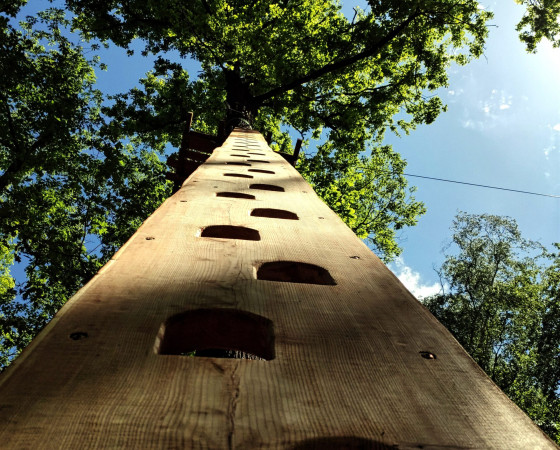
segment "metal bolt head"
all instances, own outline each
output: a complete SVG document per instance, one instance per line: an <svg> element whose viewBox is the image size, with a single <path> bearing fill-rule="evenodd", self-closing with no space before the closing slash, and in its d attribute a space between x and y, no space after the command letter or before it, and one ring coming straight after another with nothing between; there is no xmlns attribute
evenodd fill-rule
<svg viewBox="0 0 560 450"><path fill-rule="evenodd" d="M421 351L419 352L422 357L426 359L433 360L437 359L437 357L434 353L427 351Z"/></svg>

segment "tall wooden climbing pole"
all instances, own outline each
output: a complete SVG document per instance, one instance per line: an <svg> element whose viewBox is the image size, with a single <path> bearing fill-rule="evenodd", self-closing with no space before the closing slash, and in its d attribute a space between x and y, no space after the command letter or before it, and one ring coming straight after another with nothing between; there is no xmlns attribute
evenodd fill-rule
<svg viewBox="0 0 560 450"><path fill-rule="evenodd" d="M143 225L101 271L72 298L0 379L0 448L26 449L58 448L215 449L502 448L506 449L555 448L554 444L488 379L461 347L395 277L315 194L292 166L269 149L260 133L236 130Z"/></svg>

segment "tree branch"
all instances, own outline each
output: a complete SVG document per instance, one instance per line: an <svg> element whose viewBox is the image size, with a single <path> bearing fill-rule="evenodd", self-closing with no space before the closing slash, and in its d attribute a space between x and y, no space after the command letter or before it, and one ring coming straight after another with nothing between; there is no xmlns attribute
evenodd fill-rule
<svg viewBox="0 0 560 450"><path fill-rule="evenodd" d="M207 1L208 0L201 0L201 4L202 3L204 8L208 15L213 15L213 13Z"/></svg>
<svg viewBox="0 0 560 450"><path fill-rule="evenodd" d="M272 89L265 93L255 96L254 99L258 105L259 104L271 98L284 93L304 84L317 79L325 75L338 70L343 69L357 62L372 56L376 54L407 28L409 24L419 16L418 12L414 12L398 26L390 32L383 38L361 52L349 57L326 65L292 81Z"/></svg>

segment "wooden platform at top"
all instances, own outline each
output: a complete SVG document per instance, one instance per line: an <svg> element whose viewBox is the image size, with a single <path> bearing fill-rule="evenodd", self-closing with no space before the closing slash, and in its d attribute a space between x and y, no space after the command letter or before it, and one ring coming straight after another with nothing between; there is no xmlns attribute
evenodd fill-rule
<svg viewBox="0 0 560 450"><path fill-rule="evenodd" d="M269 149L261 135L237 130L185 182L182 188L156 211L109 263L61 309L54 319L0 378L0 447L4 449L83 448L178 449L364 449L368 448L431 449L518 449L555 448L554 444L496 387L448 333L381 262L315 194L292 166ZM256 353L264 359L234 359L161 353L188 352L189 345L218 347L229 338L243 351Z"/></svg>

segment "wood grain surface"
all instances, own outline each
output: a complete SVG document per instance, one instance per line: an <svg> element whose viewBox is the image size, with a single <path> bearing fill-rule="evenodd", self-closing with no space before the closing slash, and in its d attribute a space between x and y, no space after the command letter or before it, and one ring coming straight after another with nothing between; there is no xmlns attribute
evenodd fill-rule
<svg viewBox="0 0 560 450"><path fill-rule="evenodd" d="M485 375L448 332L315 194L292 166L270 150L260 133L236 130L141 227L101 271L67 303L46 328L0 378L0 449L98 448L163 449L474 449L499 448L506 449L557 448ZM258 231L227 234L240 228ZM274 190L262 189L267 184L283 188ZM207 354L238 357L202 357ZM230 162L245 162L251 166L234 165ZM222 191L234 196L217 196Z"/></svg>

